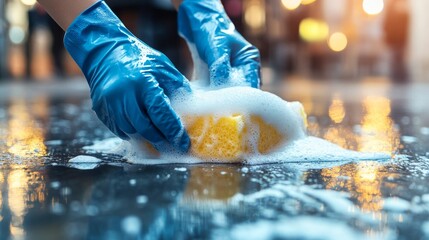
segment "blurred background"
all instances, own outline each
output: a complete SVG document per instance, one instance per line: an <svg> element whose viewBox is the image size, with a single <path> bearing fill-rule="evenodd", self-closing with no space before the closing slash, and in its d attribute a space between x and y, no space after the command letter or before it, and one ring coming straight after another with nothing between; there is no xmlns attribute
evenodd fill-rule
<svg viewBox="0 0 429 240"><path fill-rule="evenodd" d="M339 79L343 81L357 81L370 77L379 77L384 80L403 83L411 81L429 81L429 51L425 51L429 38L429 32L425 29L429 22L429 17L424 10L429 8L429 1L413 0L231 0L223 0L226 11L240 32L261 51L263 67L263 80L267 82L293 78L316 79ZM50 81L67 79L82 74L65 51L62 42L64 33L34 0L0 0L0 79L16 81ZM190 76L192 65L186 45L177 34L176 13L167 0L158 1L138 0L108 0L107 2L132 32L151 46L165 53L185 75Z"/></svg>

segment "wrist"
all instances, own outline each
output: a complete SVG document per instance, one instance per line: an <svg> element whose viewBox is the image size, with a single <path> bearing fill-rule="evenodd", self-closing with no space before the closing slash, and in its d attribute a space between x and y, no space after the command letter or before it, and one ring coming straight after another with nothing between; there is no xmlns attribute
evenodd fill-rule
<svg viewBox="0 0 429 240"><path fill-rule="evenodd" d="M207 0L203 1L197 0L171 0L172 3L175 9L178 10L180 6L183 2L195 2L199 3L204 2L202 3L207 2L219 2L220 4L220 0Z"/></svg>
<svg viewBox="0 0 429 240"><path fill-rule="evenodd" d="M80 0L66 1L38 0L39 2L49 14L57 23L62 29L66 30L69 26L80 14L100 0Z"/></svg>
<svg viewBox="0 0 429 240"><path fill-rule="evenodd" d="M171 0L172 3L175 9L178 10L178 9L180 5L183 1L184 0Z"/></svg>
<svg viewBox="0 0 429 240"><path fill-rule="evenodd" d="M179 34L188 41L192 43L195 43L193 36L195 32L205 31L209 30L206 28L211 28L210 32L211 31L217 31L214 29L227 29L231 30L234 29L234 26L229 18L226 13L223 6L219 0L207 0L203 1L197 0L183 0L178 9L178 20ZM215 24L207 24L212 22L215 22ZM207 27L203 27L204 24Z"/></svg>
<svg viewBox="0 0 429 240"><path fill-rule="evenodd" d="M98 1L80 14L74 20L66 30L64 38L64 43L65 47L75 61L85 74L89 68L94 68L91 65L97 64L97 55L102 52L107 48L111 48L113 44L117 44L129 38L123 38L132 35L125 27L119 19L110 9L104 1ZM88 59L92 60L86 63L87 58Z"/></svg>

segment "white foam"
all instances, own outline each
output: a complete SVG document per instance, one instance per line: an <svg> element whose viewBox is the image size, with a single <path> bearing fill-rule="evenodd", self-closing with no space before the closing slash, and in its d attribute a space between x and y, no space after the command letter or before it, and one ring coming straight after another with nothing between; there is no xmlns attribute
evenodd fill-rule
<svg viewBox="0 0 429 240"><path fill-rule="evenodd" d="M70 163L100 163L102 160L95 157L83 155L80 155L73 158L68 161Z"/></svg>
<svg viewBox="0 0 429 240"><path fill-rule="evenodd" d="M93 145L85 146L84 145L83 149L88 151L89 152L99 152L114 153L120 148L122 141L120 138L114 137L113 138L109 138L102 140L94 141Z"/></svg>
<svg viewBox="0 0 429 240"><path fill-rule="evenodd" d="M417 142L417 138L412 136L402 136L401 139L404 143L409 143L407 144L412 143L413 143Z"/></svg>
<svg viewBox="0 0 429 240"><path fill-rule="evenodd" d="M236 194L232 199L232 202L242 202L240 201L251 203L255 202L260 199L267 198L269 197L282 199L285 197L285 193L284 193L278 189L272 188L268 188L259 191L252 194L247 195L243 195L240 193Z"/></svg>
<svg viewBox="0 0 429 240"><path fill-rule="evenodd" d="M324 165L331 163L335 165L339 162L344 163L358 161L371 160L380 161L389 160L391 156L385 153L370 153L358 152L344 149L334 144L322 139L310 136L299 139L288 144L279 149L275 152L265 155L258 155L248 156L242 163L251 165L260 164L286 162L291 163L307 163L313 165L305 167L318 167L321 163L324 167L328 167L332 165ZM178 163L183 164L190 164L203 163L208 161L193 156L170 153L156 157L148 153L146 149L134 146L129 142L120 140L118 137L115 141L109 140L108 143L114 142L118 144L113 147L117 149L113 152L111 147L102 146L102 142L97 143L95 147L88 146L84 149L90 149L90 152L103 152L120 154L131 163L150 165ZM211 162L225 162L220 159L218 160L211 160Z"/></svg>
<svg viewBox="0 0 429 240"><path fill-rule="evenodd" d="M391 157L389 154L381 153L366 153L353 151L344 149L332 143L322 139L310 136L292 142L285 146L281 150L267 155L251 156L245 162L249 164L258 164L280 162L297 162L295 163L304 162L349 162L367 160L387 160Z"/></svg>
<svg viewBox="0 0 429 240"><path fill-rule="evenodd" d="M183 167L179 168L174 168L175 172L176 171L184 172L187 171L187 168Z"/></svg>
<svg viewBox="0 0 429 240"><path fill-rule="evenodd" d="M83 155L80 155L73 158L68 161L68 166L74 168L82 170L88 170L93 169L99 166L99 165L102 161L102 160L95 157Z"/></svg>
<svg viewBox="0 0 429 240"><path fill-rule="evenodd" d="M315 166L328 163L345 163L349 162L370 160L381 161L387 160L391 158L390 154L380 153L366 153L347 150L325 140L314 137L307 137L297 140L270 154L264 155L257 155L249 156L241 163L250 165L261 164L285 162L292 163L308 163ZM146 150L139 148L134 148L128 142L124 142L123 146L126 153L123 157L131 163L149 165L178 163L183 164L192 164L208 162L209 161L192 156L170 153L161 155L160 157L156 157L148 158ZM214 162L225 163L221 158L217 160L210 160L210 162Z"/></svg>
<svg viewBox="0 0 429 240"><path fill-rule="evenodd" d="M332 190L320 189L314 189L305 185L301 186L287 185L280 184L276 184L273 186L248 195L244 195L240 194L235 195L232 202L238 204L241 202L256 202L257 200L271 197L273 198L284 199L286 195L290 198L295 199L301 202L306 203L314 203L318 202L322 203L336 213L339 214L351 217L354 216L359 217L364 216L357 211L353 211L355 210L355 205L348 198L350 197L348 193L344 192L340 192Z"/></svg>
<svg viewBox="0 0 429 240"><path fill-rule="evenodd" d="M410 210L411 206L411 203L408 201L401 198L395 197L391 197L393 198L387 198L383 200L383 209L388 211L397 212L404 212Z"/></svg>
<svg viewBox="0 0 429 240"><path fill-rule="evenodd" d="M290 140L301 138L305 136L304 123L299 113L299 108L300 104L296 102L290 103L285 101L273 94L261 90L248 87L231 87L215 90L203 90L195 91L190 97L181 99L176 99L172 101L172 105L176 112L181 116L200 116L205 115L224 116L228 116L236 114L240 114L246 117L250 117L250 115L256 115L262 117L266 123L276 126L281 133L287 135Z"/></svg>
<svg viewBox="0 0 429 240"><path fill-rule="evenodd" d="M303 217L286 218L275 221L276 222L265 220L260 220L254 223L246 223L238 225L232 228L230 239L256 239L260 240L265 239L325 239L338 239L339 237L342 239L368 239L368 236L363 235L346 224L338 220L334 220L318 217L303 216Z"/></svg>

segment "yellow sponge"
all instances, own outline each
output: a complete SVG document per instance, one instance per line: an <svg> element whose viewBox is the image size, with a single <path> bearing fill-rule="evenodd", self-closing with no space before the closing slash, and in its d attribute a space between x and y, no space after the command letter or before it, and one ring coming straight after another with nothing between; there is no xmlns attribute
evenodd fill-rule
<svg viewBox="0 0 429 240"><path fill-rule="evenodd" d="M272 125L268 124L264 121L262 117L253 115L252 117L251 115L251 121L253 126L257 126L259 130L258 145L258 149L259 153L264 154L268 153L274 148L280 144L285 138L278 130L277 128Z"/></svg>
<svg viewBox="0 0 429 240"><path fill-rule="evenodd" d="M199 158L208 159L222 159L229 160L236 159L243 154L243 132L244 122L241 115L236 115L232 116L217 118L213 116L208 116L184 117L184 123L191 140L191 153Z"/></svg>
<svg viewBox="0 0 429 240"><path fill-rule="evenodd" d="M255 115L250 116L250 120L246 120L244 116L236 113L235 115L216 117L212 115L191 117L189 116L182 118L191 140L191 147L190 151L192 155L204 159L213 159L222 160L230 162L234 162L241 161L242 155L248 153L259 153L264 154L268 153L287 139L275 126L266 123L262 117Z"/></svg>

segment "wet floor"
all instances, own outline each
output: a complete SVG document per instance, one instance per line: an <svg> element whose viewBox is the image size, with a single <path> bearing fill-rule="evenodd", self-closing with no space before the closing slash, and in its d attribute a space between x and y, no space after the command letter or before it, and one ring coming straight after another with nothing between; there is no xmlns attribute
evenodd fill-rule
<svg viewBox="0 0 429 240"><path fill-rule="evenodd" d="M247 239L429 239L429 123L428 100L429 84L416 84L404 86L391 86L385 78L363 80L358 83L304 81L291 80L287 83L266 84L265 88L288 100L300 100L309 114L309 134L324 138L346 148L360 151L393 153L392 159L384 162L364 161L351 163L345 158L343 162L283 163L253 166L212 164L143 166L129 164L116 155L83 149L97 141L113 137L91 112L86 83L80 80L64 82L33 84L2 84L0 91L0 239ZM88 155L103 160L85 164L68 162L79 155Z"/></svg>

